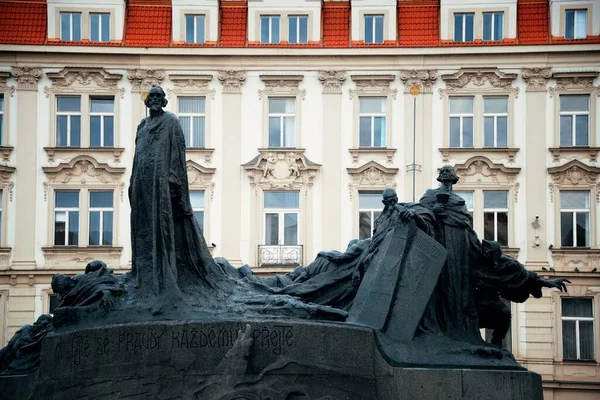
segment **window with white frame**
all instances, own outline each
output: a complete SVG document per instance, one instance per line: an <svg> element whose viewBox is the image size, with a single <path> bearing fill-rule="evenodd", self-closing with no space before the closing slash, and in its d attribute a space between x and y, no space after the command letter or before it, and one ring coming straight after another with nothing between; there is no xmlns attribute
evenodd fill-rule
<svg viewBox="0 0 600 400"><path fill-rule="evenodd" d="M559 100L560 106L559 116L560 120L559 124L560 128L560 147L585 146L589 146L589 95L560 95Z"/></svg>
<svg viewBox="0 0 600 400"><path fill-rule="evenodd" d="M465 202L465 207L466 205L467 210L471 216L471 218L473 218L474 210L474 192L472 191L455 191L455 195L456 194L462 198Z"/></svg>
<svg viewBox="0 0 600 400"><path fill-rule="evenodd" d="M261 15L260 20L260 24L261 33L260 37L263 44L276 44L280 43L280 15Z"/></svg>
<svg viewBox="0 0 600 400"><path fill-rule="evenodd" d="M503 41L503 28L504 12L487 12L483 14L483 34L482 36L484 41Z"/></svg>
<svg viewBox="0 0 600 400"><path fill-rule="evenodd" d="M571 10L566 10L565 15L565 39L585 39L587 36L587 9L573 9Z"/></svg>
<svg viewBox="0 0 600 400"><path fill-rule="evenodd" d="M73 12L60 12L60 40L65 41L81 41L81 33L82 29L81 18L81 13Z"/></svg>
<svg viewBox="0 0 600 400"><path fill-rule="evenodd" d="M590 237L590 191L560 191L560 207L561 241L561 247L589 247L591 242Z"/></svg>
<svg viewBox="0 0 600 400"><path fill-rule="evenodd" d="M449 127L450 133L449 137L450 141L450 147L471 148L473 147L473 125L474 113L473 109L474 97L457 97L449 97Z"/></svg>
<svg viewBox="0 0 600 400"><path fill-rule="evenodd" d="M110 35L110 13L90 13L90 33L89 38L91 42L108 42L111 40Z"/></svg>
<svg viewBox="0 0 600 400"><path fill-rule="evenodd" d="M54 245L59 246L77 246L79 243L79 191L61 191L55 191L54 218Z"/></svg>
<svg viewBox="0 0 600 400"><path fill-rule="evenodd" d="M371 237L373 233L375 221L381 214L383 208L382 201L382 193L359 193L359 239L363 240Z"/></svg>
<svg viewBox="0 0 600 400"><path fill-rule="evenodd" d="M56 96L56 136L57 146L62 147L81 147L81 100L80 96Z"/></svg>
<svg viewBox="0 0 600 400"><path fill-rule="evenodd" d="M4 217L3 208L3 192L4 191L0 190L0 244L2 241L4 233L2 229L3 217Z"/></svg>
<svg viewBox="0 0 600 400"><path fill-rule="evenodd" d="M384 15L364 15L364 42L370 44L376 44L384 42Z"/></svg>
<svg viewBox="0 0 600 400"><path fill-rule="evenodd" d="M181 124L185 139L186 146L190 148L201 148L205 147L205 132L206 110L206 97L178 97L178 116Z"/></svg>
<svg viewBox="0 0 600 400"><path fill-rule="evenodd" d="M200 44L205 43L205 15L199 15L185 14L185 42L193 44Z"/></svg>
<svg viewBox="0 0 600 400"><path fill-rule="evenodd" d="M89 113L90 117L90 147L114 147L114 97L90 97L90 109Z"/></svg>
<svg viewBox="0 0 600 400"><path fill-rule="evenodd" d="M91 191L89 194L89 246L112 246L113 242L113 216L114 212L113 201L114 196L112 191Z"/></svg>
<svg viewBox="0 0 600 400"><path fill-rule="evenodd" d="M454 13L454 42L474 42L474 13Z"/></svg>
<svg viewBox="0 0 600 400"><path fill-rule="evenodd" d="M296 98L268 98L268 109L269 139L268 147L295 147L296 139Z"/></svg>
<svg viewBox="0 0 600 400"><path fill-rule="evenodd" d="M359 97L359 147L387 147L387 97Z"/></svg>
<svg viewBox="0 0 600 400"><path fill-rule="evenodd" d="M508 147L508 97L484 97L484 109L483 113L484 133L484 147L494 148L495 147Z"/></svg>
<svg viewBox="0 0 600 400"><path fill-rule="evenodd" d="M205 202L205 191L191 191L189 192L191 204L194 216L202 232L204 232L204 224Z"/></svg>
<svg viewBox="0 0 600 400"><path fill-rule="evenodd" d="M483 191L484 205L483 213L484 231L484 239L498 242L502 246L508 246L508 234L509 230L508 223L509 218L508 199L508 191Z"/></svg>
<svg viewBox="0 0 600 400"><path fill-rule="evenodd" d="M563 360L581 360L592 361L595 359L594 350L594 321L593 298L581 297L563 297L561 300L562 316L561 314L562 328Z"/></svg>
<svg viewBox="0 0 600 400"><path fill-rule="evenodd" d="M4 122L4 108L5 110L4 103L4 95L0 93L0 145L4 145L5 141L4 134L4 128L3 130Z"/></svg>
<svg viewBox="0 0 600 400"><path fill-rule="evenodd" d="M299 202L299 192L287 191L271 191L269 192L264 192L264 217L265 245L298 245Z"/></svg>
<svg viewBox="0 0 600 400"><path fill-rule="evenodd" d="M308 43L308 15L290 15L288 18L288 43L293 44L304 44Z"/></svg>

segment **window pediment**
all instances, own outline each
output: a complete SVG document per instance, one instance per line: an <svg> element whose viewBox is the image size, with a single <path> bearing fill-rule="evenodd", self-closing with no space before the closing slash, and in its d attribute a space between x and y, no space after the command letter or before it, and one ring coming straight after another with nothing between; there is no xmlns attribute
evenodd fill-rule
<svg viewBox="0 0 600 400"><path fill-rule="evenodd" d="M391 95L395 100L398 90L391 88L391 84L394 80L395 76L391 74L387 75L351 75L351 79L355 84L355 89L349 89L350 100L356 96L367 95L384 95L386 96Z"/></svg>
<svg viewBox="0 0 600 400"><path fill-rule="evenodd" d="M598 177L600 174L600 168L587 165L578 160L573 160L563 165L550 168L547 170L553 181L549 185L550 195L551 201L553 201L555 189L557 187L572 187L591 188L595 187L600 189L600 183L598 183ZM596 199L597 203L600 202L600 190L596 191Z"/></svg>
<svg viewBox="0 0 600 400"><path fill-rule="evenodd" d="M593 81L598 77L599 73L591 71L589 72L571 72L565 73L557 72L552 74L552 78L556 80L557 84L553 87L549 87L548 90L550 97L553 97L557 91L565 92L568 91L591 91L595 92L597 96L600 96L600 86L594 86Z"/></svg>
<svg viewBox="0 0 600 400"><path fill-rule="evenodd" d="M169 79L174 83L174 88L166 89L169 97L175 94L187 94L204 95L212 98L213 100L216 93L215 89L210 88L209 83L213 79L213 75L194 75L170 74Z"/></svg>
<svg viewBox="0 0 600 400"><path fill-rule="evenodd" d="M208 167L203 166L191 160L186 161L186 166L188 178L188 183L191 189L202 189L210 191L210 198L212 202L214 195L215 182L213 181L216 168Z"/></svg>
<svg viewBox="0 0 600 400"><path fill-rule="evenodd" d="M47 177L48 182L44 184L44 198L46 201L47 195L48 184L66 184L73 183L77 185L94 184L110 184L121 187L121 199L123 200L124 183L120 182L126 168L118 167L112 167L105 163L100 163L92 157L85 155L80 155L67 162L61 163L54 167L44 167L42 168Z"/></svg>
<svg viewBox="0 0 600 400"><path fill-rule="evenodd" d="M9 200L12 201L13 197L13 192L14 184L13 179L14 173L16 169L13 167L8 166L0 165L0 188L4 190L8 190L9 196Z"/></svg>
<svg viewBox="0 0 600 400"><path fill-rule="evenodd" d="M518 97L519 92L519 88L512 86L513 81L517 78L518 74L514 73L505 73L497 69L486 68L482 69L470 68L464 68L453 74L446 74L441 76L447 87L439 89L440 98L449 93L463 92L467 93L471 93L495 91L501 91L513 96Z"/></svg>
<svg viewBox="0 0 600 400"><path fill-rule="evenodd" d="M7 81L10 77L11 76L10 72L4 71L0 71L0 92L10 93L10 97L14 97L15 88L14 86L8 85Z"/></svg>
<svg viewBox="0 0 600 400"><path fill-rule="evenodd" d="M72 67L67 67L59 72L49 72L45 74L52 80L52 87L45 86L44 91L47 98L52 93L71 90L78 91L95 91L99 89L110 92L119 94L123 98L125 90L117 86L122 77L122 74L117 74L109 73L102 68Z"/></svg>
<svg viewBox="0 0 600 400"><path fill-rule="evenodd" d="M300 96L304 101L306 93L306 89L300 89L299 85L302 81L304 77L301 75L260 75L260 79L265 83L265 89L258 90L259 99L263 99L264 96L275 95L287 95Z"/></svg>
<svg viewBox="0 0 600 400"><path fill-rule="evenodd" d="M322 165L310 161L304 154L305 149L269 149L259 149L260 154L250 161L242 166L248 173L252 187L258 185L265 189L298 189L312 186L314 178Z"/></svg>
<svg viewBox="0 0 600 400"><path fill-rule="evenodd" d="M483 156L473 156L464 163L455 165L454 169L459 178L458 184L462 187L465 186L488 187L502 187L510 190L515 202L518 202L518 196L520 187L520 183L515 181L522 168L515 167L507 167L502 164L493 163L491 160Z"/></svg>
<svg viewBox="0 0 600 400"><path fill-rule="evenodd" d="M354 191L360 189L366 190L371 189L377 189L394 188L397 186L396 181L396 177L399 169L384 166L374 161L369 161L361 166L354 168L346 168L351 180L349 184L350 199Z"/></svg>

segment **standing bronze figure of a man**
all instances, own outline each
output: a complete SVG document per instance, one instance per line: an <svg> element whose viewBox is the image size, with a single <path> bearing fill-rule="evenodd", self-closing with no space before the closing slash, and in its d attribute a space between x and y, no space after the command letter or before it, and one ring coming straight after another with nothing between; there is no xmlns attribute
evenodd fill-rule
<svg viewBox="0 0 600 400"><path fill-rule="evenodd" d="M166 95L162 88L156 86L151 88L145 100L145 104L149 109L149 117L143 119L138 127L135 141L136 145L129 190L129 197L131 208L132 274L137 289L144 294L155 297L180 297L182 288L193 285L203 287L212 286L222 277L217 272L217 267L209 252L199 227L194 217L189 197L188 181L186 167L184 136L178 118L173 114L162 110L167 104Z"/></svg>

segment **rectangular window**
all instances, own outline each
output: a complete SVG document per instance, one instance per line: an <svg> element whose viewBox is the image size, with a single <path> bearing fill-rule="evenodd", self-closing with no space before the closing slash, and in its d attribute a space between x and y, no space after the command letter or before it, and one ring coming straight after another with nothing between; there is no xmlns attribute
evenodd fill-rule
<svg viewBox="0 0 600 400"><path fill-rule="evenodd" d="M375 220L379 217L383 208L382 199L382 193L359 193L359 239L363 240L371 237L373 232Z"/></svg>
<svg viewBox="0 0 600 400"><path fill-rule="evenodd" d="M187 148L201 148L205 147L205 131L206 109L206 97L178 97L178 115L183 131Z"/></svg>
<svg viewBox="0 0 600 400"><path fill-rule="evenodd" d="M471 218L473 218L474 210L474 192L472 191L455 191L455 195L456 194L464 199L467 210L471 216Z"/></svg>
<svg viewBox="0 0 600 400"><path fill-rule="evenodd" d="M110 42L110 13L90 13L90 35L89 37L91 42Z"/></svg>
<svg viewBox="0 0 600 400"><path fill-rule="evenodd" d="M587 191L560 191L561 242L561 247L590 247L590 193Z"/></svg>
<svg viewBox="0 0 600 400"><path fill-rule="evenodd" d="M276 44L280 43L280 15L263 15L260 17L261 23L261 43L266 44Z"/></svg>
<svg viewBox="0 0 600 400"><path fill-rule="evenodd" d="M474 42L474 13L455 13L454 16L454 42Z"/></svg>
<svg viewBox="0 0 600 400"><path fill-rule="evenodd" d="M186 14L185 17L185 42L187 43L200 44L205 43L205 15L196 15Z"/></svg>
<svg viewBox="0 0 600 400"><path fill-rule="evenodd" d="M113 242L113 215L114 211L113 204L113 191L93 191L89 193L89 246L112 246Z"/></svg>
<svg viewBox="0 0 600 400"><path fill-rule="evenodd" d="M364 18L365 27L364 34L365 32L364 41L366 43L373 44L384 43L384 15L365 15Z"/></svg>
<svg viewBox="0 0 600 400"><path fill-rule="evenodd" d="M474 114L473 109L474 97L450 97L449 100L450 111L449 115L450 119L449 123L450 131L449 139L450 147L473 148L473 122Z"/></svg>
<svg viewBox="0 0 600 400"><path fill-rule="evenodd" d="M577 10L566 10L565 31L565 39L585 39L587 36L587 9L579 9Z"/></svg>
<svg viewBox="0 0 600 400"><path fill-rule="evenodd" d="M3 130L4 124L4 95L0 93L0 145L4 145L5 141L4 134L4 128Z"/></svg>
<svg viewBox="0 0 600 400"><path fill-rule="evenodd" d="M288 42L291 44L304 44L308 43L308 16L304 15L292 15L288 17Z"/></svg>
<svg viewBox="0 0 600 400"><path fill-rule="evenodd" d="M114 147L114 98L97 97L92 97L90 100L90 147Z"/></svg>
<svg viewBox="0 0 600 400"><path fill-rule="evenodd" d="M190 191L190 199L194 216L202 232L204 232L204 224L205 202L205 191Z"/></svg>
<svg viewBox="0 0 600 400"><path fill-rule="evenodd" d="M593 300L592 298L563 297L561 300L562 312L561 318L562 322L562 328L563 358L566 360L588 360L592 361L595 359L594 352L594 323Z"/></svg>
<svg viewBox="0 0 600 400"><path fill-rule="evenodd" d="M57 136L57 147L80 147L81 143L81 98L78 96L57 96L57 110L56 114L57 120L56 124Z"/></svg>
<svg viewBox="0 0 600 400"><path fill-rule="evenodd" d="M296 121L295 98L269 98L268 103L269 143L268 147L295 147L295 127Z"/></svg>
<svg viewBox="0 0 600 400"><path fill-rule="evenodd" d="M387 147L386 133L387 99L384 97L359 97L359 147Z"/></svg>
<svg viewBox="0 0 600 400"><path fill-rule="evenodd" d="M589 95L560 95L559 99L560 107L559 115L560 123L560 147L585 146L589 146Z"/></svg>
<svg viewBox="0 0 600 400"><path fill-rule="evenodd" d="M484 112L483 116L484 128L484 147L508 147L508 97L484 97Z"/></svg>
<svg viewBox="0 0 600 400"><path fill-rule="evenodd" d="M298 245L298 227L299 205L299 192L293 192L282 191L278 192L264 192L264 212L265 234L265 245Z"/></svg>
<svg viewBox="0 0 600 400"><path fill-rule="evenodd" d="M483 13L483 41L503 41L503 12L492 12L490 13Z"/></svg>
<svg viewBox="0 0 600 400"><path fill-rule="evenodd" d="M79 191L55 191L54 220L54 245L59 246L77 246L79 237Z"/></svg>
<svg viewBox="0 0 600 400"><path fill-rule="evenodd" d="M504 191L484 191L484 207L483 211L484 223L484 239L498 242L502 246L508 246L508 192Z"/></svg>
<svg viewBox="0 0 600 400"><path fill-rule="evenodd" d="M67 12L60 12L60 40L65 41L81 41L81 13Z"/></svg>

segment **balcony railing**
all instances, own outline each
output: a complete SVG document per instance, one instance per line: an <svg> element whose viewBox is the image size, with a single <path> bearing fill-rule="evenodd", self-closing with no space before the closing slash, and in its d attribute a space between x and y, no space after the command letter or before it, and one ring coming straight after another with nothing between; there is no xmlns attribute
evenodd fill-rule
<svg viewBox="0 0 600 400"><path fill-rule="evenodd" d="M298 266L302 265L302 256L303 250L302 245L259 245L259 266Z"/></svg>

